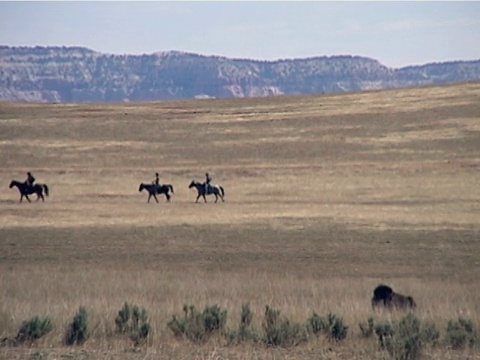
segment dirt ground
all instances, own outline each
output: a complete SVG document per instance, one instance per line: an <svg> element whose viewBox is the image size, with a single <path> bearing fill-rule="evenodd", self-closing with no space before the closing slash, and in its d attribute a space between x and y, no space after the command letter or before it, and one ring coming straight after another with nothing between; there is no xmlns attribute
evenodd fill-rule
<svg viewBox="0 0 480 360"><path fill-rule="evenodd" d="M23 320L38 314L49 314L59 326L32 347L0 347L0 358L115 358L256 359L384 358L385 354L359 337L357 323L372 315L370 304L371 291L380 281L414 297L419 305L416 313L423 319L431 319L443 329L447 321L462 315L480 323L480 240L480 84L472 84L332 95L246 99L107 104L46 104L0 103L0 213L0 315L0 338L14 336ZM351 325L352 336L342 345L331 346L320 340L305 347L290 349L267 349L260 346L227 348L220 342L198 347L174 339L164 324L188 302L199 306L216 302L230 310L235 324L242 302L249 301L258 315L257 326L261 328L261 315L266 304L275 305L294 320L303 321L314 311L338 313ZM154 333L148 347L136 350L131 345L110 337L110 320L127 300L141 304L150 310ZM71 349L60 344L64 326L82 303L88 307L99 327L84 347ZM12 179L23 181L28 170L50 189L45 201L20 202L17 189L8 187ZM202 181L206 171L225 189L225 200L195 203L196 191L187 187L192 180ZM171 202L161 195L147 204L147 193L138 191L140 182L150 183L158 171L161 181L175 187ZM440 350L426 353L428 358L477 358L478 354Z"/></svg>

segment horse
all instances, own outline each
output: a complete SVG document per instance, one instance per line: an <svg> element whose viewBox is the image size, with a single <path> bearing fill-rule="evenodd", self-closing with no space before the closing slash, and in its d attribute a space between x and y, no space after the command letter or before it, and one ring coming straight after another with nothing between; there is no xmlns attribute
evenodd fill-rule
<svg viewBox="0 0 480 360"><path fill-rule="evenodd" d="M43 203L44 201L43 191L47 197L49 194L49 187L45 184L36 184L32 186L29 185L24 182L19 181L15 180L12 180L9 186L9 188L17 187L20 193L21 197L19 202L22 202L24 196L30 203L31 201L27 195L36 194L37 196L36 202L41 198Z"/></svg>
<svg viewBox="0 0 480 360"><path fill-rule="evenodd" d="M147 203L148 202L149 203L152 196L154 197L157 203L159 202L156 196L156 194L165 194L165 196L167 200L167 202L170 202L171 196L169 193L171 191L172 195L174 192L173 185L169 184L157 185L153 184L149 184L141 183L139 187L139 192L140 192L145 189L148 193L149 194Z"/></svg>
<svg viewBox="0 0 480 360"><path fill-rule="evenodd" d="M219 196L221 199L223 203L225 194L223 187L219 185L208 185L208 191L206 191L205 183L201 183L193 180L192 181L188 187L189 189L194 187L197 189L198 195L195 202L197 203L201 195L204 199L205 204L207 202L206 197L206 195L215 195L215 203L217 203Z"/></svg>

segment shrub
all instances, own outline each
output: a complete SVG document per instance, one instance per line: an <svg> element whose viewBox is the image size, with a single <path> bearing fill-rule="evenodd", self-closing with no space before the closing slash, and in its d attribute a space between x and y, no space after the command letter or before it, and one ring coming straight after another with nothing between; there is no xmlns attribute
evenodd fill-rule
<svg viewBox="0 0 480 360"><path fill-rule="evenodd" d="M340 341L346 338L348 331L348 326L345 325L342 318L336 316L336 315L329 313L327 317L326 325L327 325L325 331L330 339L336 341Z"/></svg>
<svg viewBox="0 0 480 360"><path fill-rule="evenodd" d="M174 315L171 321L167 323L167 325L177 337L184 336L188 339L195 342L205 342L212 333L223 331L227 318L227 310L222 310L216 305L209 307L207 305L202 313L198 312L193 305L188 306L184 305L183 312L184 310L184 319L179 319Z"/></svg>
<svg viewBox="0 0 480 360"><path fill-rule="evenodd" d="M472 321L461 317L454 321L450 320L447 325L446 340L447 344L454 349L458 349L462 348L466 346L473 347L476 342L476 333Z"/></svg>
<svg viewBox="0 0 480 360"><path fill-rule="evenodd" d="M145 340L148 336L151 330L151 327L148 319L148 315L147 311L143 308L141 310L135 305L132 312L132 324L130 330L130 338L137 346L141 342Z"/></svg>
<svg viewBox="0 0 480 360"><path fill-rule="evenodd" d="M242 309L240 317L240 322L238 330L234 331L228 331L224 334L229 344L237 343L250 340L253 341L257 341L258 337L255 331L250 328L253 317L249 304L242 304Z"/></svg>
<svg viewBox="0 0 480 360"><path fill-rule="evenodd" d="M73 319L72 323L69 324L65 338L65 344L70 345L80 344L86 341L88 337L88 330L87 313L85 308L81 306L76 314Z"/></svg>
<svg viewBox="0 0 480 360"><path fill-rule="evenodd" d="M309 318L307 326L310 331L311 332L316 335L321 332L327 335L328 338L335 341L340 341L346 338L348 330L348 326L344 325L343 319L331 313L328 314L326 318L321 317L314 312L311 318Z"/></svg>
<svg viewBox="0 0 480 360"><path fill-rule="evenodd" d="M167 323L167 327L172 331L175 337L180 337L186 335L186 328L187 320L186 318L182 319L181 320L177 319L176 315L173 315L171 320Z"/></svg>
<svg viewBox="0 0 480 360"><path fill-rule="evenodd" d="M307 327L309 331L310 332L316 335L317 335L326 328L326 323L325 319L320 316L316 313L314 312L312 316L307 320Z"/></svg>
<svg viewBox="0 0 480 360"><path fill-rule="evenodd" d="M52 330L53 326L51 321L49 317L41 318L37 316L23 322L21 326L15 339L16 343L21 343L27 341L33 341L40 338L45 335Z"/></svg>
<svg viewBox="0 0 480 360"><path fill-rule="evenodd" d="M242 304L242 308L240 324L240 328L245 329L249 328L251 324L253 317L253 315L250 309L250 307L248 303L246 304Z"/></svg>
<svg viewBox="0 0 480 360"><path fill-rule="evenodd" d="M208 307L208 305L204 310L202 314L204 327L205 328L205 332L210 333L215 332L213 331L223 330L226 322L227 316L227 310L221 310L218 305Z"/></svg>
<svg viewBox="0 0 480 360"><path fill-rule="evenodd" d="M422 339L421 324L419 319L410 313L398 321L390 323L380 323L375 326L375 332L379 338L381 347L387 350L387 351L394 359L401 360L411 360L418 359L421 355L423 342Z"/></svg>
<svg viewBox="0 0 480 360"><path fill-rule="evenodd" d="M129 325L128 327L128 322L130 319L131 310L130 309L130 305L126 302L125 302L121 310L119 310L118 314L115 320L116 327L116 331L119 333L124 333L128 331Z"/></svg>
<svg viewBox="0 0 480 360"><path fill-rule="evenodd" d="M274 309L266 306L263 328L265 332L263 340L265 344L275 346L283 346L296 345L301 342L306 340L306 335L299 324L292 324L286 319L280 317L280 311Z"/></svg>
<svg viewBox="0 0 480 360"><path fill-rule="evenodd" d="M371 317L369 317L366 323L359 323L359 327L361 331L361 333L364 338L369 338L373 335L374 331L374 319Z"/></svg>
<svg viewBox="0 0 480 360"><path fill-rule="evenodd" d="M374 329L375 333L377 336L379 340L380 345L383 349L385 346L385 339L390 337L393 336L394 331L393 326L390 322L381 322L376 324L375 323Z"/></svg>
<svg viewBox="0 0 480 360"><path fill-rule="evenodd" d="M423 343L428 344L432 346L434 346L438 345L438 342L440 337L440 333L433 322L428 322L428 321L422 324L422 326L421 335Z"/></svg>
<svg viewBox="0 0 480 360"><path fill-rule="evenodd" d="M137 345L142 341L146 339L150 333L151 327L149 323L147 311L143 308L141 309L136 305L132 305L125 302L123 306L119 311L117 316L115 320L116 328L117 333L129 333L131 339Z"/></svg>

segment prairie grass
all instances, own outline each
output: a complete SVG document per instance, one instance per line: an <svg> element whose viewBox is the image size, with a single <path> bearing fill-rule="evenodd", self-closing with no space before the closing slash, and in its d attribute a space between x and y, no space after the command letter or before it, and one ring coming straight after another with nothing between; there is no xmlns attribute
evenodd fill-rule
<svg viewBox="0 0 480 360"><path fill-rule="evenodd" d="M399 292L413 296L418 305L415 314L422 320L433 321L444 338L447 322L462 316L480 326L480 190L478 183L480 164L480 84L459 85L332 95L224 100L207 100L114 104L42 104L0 103L0 183L5 184L0 197L0 339L14 337L23 321L36 316L49 316L55 328L30 346L0 346L0 359L53 359L57 358L100 359L386 359L375 338L363 339L358 324L372 317L379 320L400 318L405 313L373 312L370 301L374 287L384 282ZM343 318L349 330L346 340L334 345L321 335L296 347L274 348L252 342L229 347L220 335L201 345L174 338L166 323L175 315L182 316L185 303L200 309L215 304L228 311L227 328L238 328L243 303L249 303L254 316L252 326L260 333L266 304L292 321L304 324L314 311L321 316L332 313ZM147 309L152 330L146 344L136 348L129 338L115 333L115 318L125 301ZM28 170L51 189L45 202L18 203L18 191L6 187L12 179L22 180ZM192 179L201 180L207 170L226 191L226 203L194 203L197 194L187 186ZM63 346L66 328L81 305L89 314L90 337L82 346ZM147 194L138 192L139 182L150 182L158 170L162 182L174 185L175 193L170 204L159 195L159 203L146 204ZM425 349L423 357L433 359L480 359L476 349L453 350L443 346Z"/></svg>

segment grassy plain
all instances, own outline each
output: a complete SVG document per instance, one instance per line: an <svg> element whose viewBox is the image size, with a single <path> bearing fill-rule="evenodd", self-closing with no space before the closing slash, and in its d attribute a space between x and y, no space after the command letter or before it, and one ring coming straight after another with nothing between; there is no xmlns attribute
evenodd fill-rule
<svg viewBox="0 0 480 360"><path fill-rule="evenodd" d="M15 336L22 322L35 315L50 315L56 328L31 347L0 347L0 358L168 359L385 359L375 340L361 339L358 323L372 316L383 319L397 314L373 314L370 304L372 289L380 282L390 284L396 291L412 295L418 303L417 317L434 321L443 333L448 321L464 315L480 326L480 83L331 95L112 104L46 104L0 103L0 255L0 338ZM331 345L323 337L294 348L269 348L259 345L227 346L220 337L200 346L176 339L166 325L173 315L181 315L184 303L199 307L217 304L229 311L228 327L237 327L242 303L249 302L254 313L254 327L260 331L265 305L274 306L293 322L303 322L315 312L325 316L329 311L344 318L350 330L345 342ZM148 309L153 332L147 345L135 350L129 340L114 334L114 318L126 300ZM84 345L71 348L61 344L66 327L81 304L88 310L93 334ZM28 170L51 189L46 202L20 203L18 191L7 187L12 179L23 180ZM226 189L226 203L194 203L197 194L187 186L192 179L201 180L207 170ZM172 202L146 203L147 193L138 193L139 182L150 182L158 170L162 182L173 184L175 191ZM473 350L457 351L444 348L427 350L425 357L435 359L480 358Z"/></svg>

